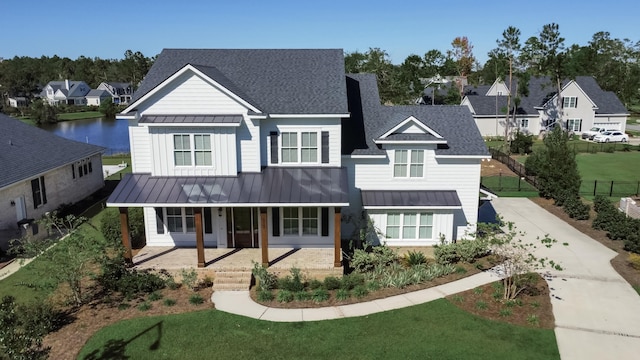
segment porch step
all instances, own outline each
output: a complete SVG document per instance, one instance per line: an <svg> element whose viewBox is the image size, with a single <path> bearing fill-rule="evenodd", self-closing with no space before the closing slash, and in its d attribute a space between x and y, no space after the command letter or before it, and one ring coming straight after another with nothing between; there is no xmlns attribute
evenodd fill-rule
<svg viewBox="0 0 640 360"><path fill-rule="evenodd" d="M213 290L235 291L248 290L250 286L251 280L251 271L220 271L215 273L213 284Z"/></svg>

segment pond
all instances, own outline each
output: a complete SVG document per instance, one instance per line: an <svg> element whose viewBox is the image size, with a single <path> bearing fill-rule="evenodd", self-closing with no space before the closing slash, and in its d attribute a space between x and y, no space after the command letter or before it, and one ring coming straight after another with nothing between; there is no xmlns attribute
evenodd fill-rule
<svg viewBox="0 0 640 360"><path fill-rule="evenodd" d="M107 148L104 154L109 155L119 153L129 153L130 149L128 128L129 122L125 120L120 120L100 118L87 119L59 122L55 124L44 124L39 127L64 138L96 145Z"/></svg>

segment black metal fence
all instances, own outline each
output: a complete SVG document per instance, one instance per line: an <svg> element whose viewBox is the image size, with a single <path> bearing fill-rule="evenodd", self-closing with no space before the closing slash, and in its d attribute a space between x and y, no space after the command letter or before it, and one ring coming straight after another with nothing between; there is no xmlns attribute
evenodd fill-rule
<svg viewBox="0 0 640 360"><path fill-rule="evenodd" d="M538 182L536 176L526 175L526 167L505 153L493 148L489 148L492 158L504 164L519 177L518 178L505 176L500 175L496 177L482 177L482 184L491 189L497 191L530 191L531 188L522 183L523 180L536 189L538 188ZM582 179L580 190L580 195L587 196L605 195L611 197L621 197L640 194L640 180L636 181L628 181L589 179Z"/></svg>

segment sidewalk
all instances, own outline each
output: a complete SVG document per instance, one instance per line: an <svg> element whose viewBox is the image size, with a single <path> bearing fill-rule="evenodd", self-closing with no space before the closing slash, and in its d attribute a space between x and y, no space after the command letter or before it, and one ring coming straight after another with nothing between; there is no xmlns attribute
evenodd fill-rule
<svg viewBox="0 0 640 360"><path fill-rule="evenodd" d="M0 270L0 280L2 280L7 277L16 272L22 267L26 265L32 261L34 259L15 259L15 260L6 266L1 269Z"/></svg>
<svg viewBox="0 0 640 360"><path fill-rule="evenodd" d="M500 276L489 270L457 281L426 289L362 303L319 308L293 309L270 308L256 303L249 297L249 291L218 291L214 292L211 299L217 309L226 312L262 320L278 322L293 322L327 320L361 316L417 305L475 288L479 286L499 280Z"/></svg>

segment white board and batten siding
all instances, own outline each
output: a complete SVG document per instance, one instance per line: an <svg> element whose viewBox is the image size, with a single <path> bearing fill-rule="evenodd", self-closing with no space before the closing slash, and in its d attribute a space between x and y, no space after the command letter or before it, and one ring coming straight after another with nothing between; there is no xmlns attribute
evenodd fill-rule
<svg viewBox="0 0 640 360"><path fill-rule="evenodd" d="M187 71L173 81L162 88L141 104L137 111L142 114L247 114L247 108L243 105L231 97L221 89L191 71Z"/></svg>
<svg viewBox="0 0 640 360"><path fill-rule="evenodd" d="M318 166L337 167L341 166L341 118L285 118L271 118L260 121L260 134L261 162L262 166ZM271 159L270 132L276 132L279 134L283 132L307 132L309 131L318 131L318 159L317 163L308 163L282 164L279 156L279 164L271 164L269 160ZM326 130L329 134L329 163L321 164L321 133ZM279 136L278 140L281 145L281 139Z"/></svg>
<svg viewBox="0 0 640 360"><path fill-rule="evenodd" d="M261 125L259 120L250 119L245 116L241 125L236 130L236 139L238 152L237 161L237 168L238 172L261 172L260 154L261 144L260 127Z"/></svg>
<svg viewBox="0 0 640 360"><path fill-rule="evenodd" d="M235 128L222 127L214 128L184 128L180 127L164 128L149 128L149 133L153 157L152 174L156 176L237 176L236 139ZM212 158L212 166L175 166L173 141L176 134L207 134L211 136Z"/></svg>
<svg viewBox="0 0 640 360"><path fill-rule="evenodd" d="M478 194L480 182L480 159L460 158L436 158L434 150L430 149L425 150L424 157L424 176L419 178L401 178L393 177L393 166L392 161L395 148L387 150L387 158L367 159L356 159L345 157L342 161L347 168L350 178L350 194L358 194L358 190L455 190L461 202L462 211L453 221L454 232L453 237L459 239L474 231L477 220L478 202ZM346 212L355 214L360 211L359 204L350 198L351 205ZM456 213L456 210L449 210L450 213ZM400 149L405 147L396 147Z"/></svg>
<svg viewBox="0 0 640 360"><path fill-rule="evenodd" d="M151 147L151 138L149 132L148 127L136 126L129 126L130 149L132 162L132 172L137 173L151 173L153 166Z"/></svg>

